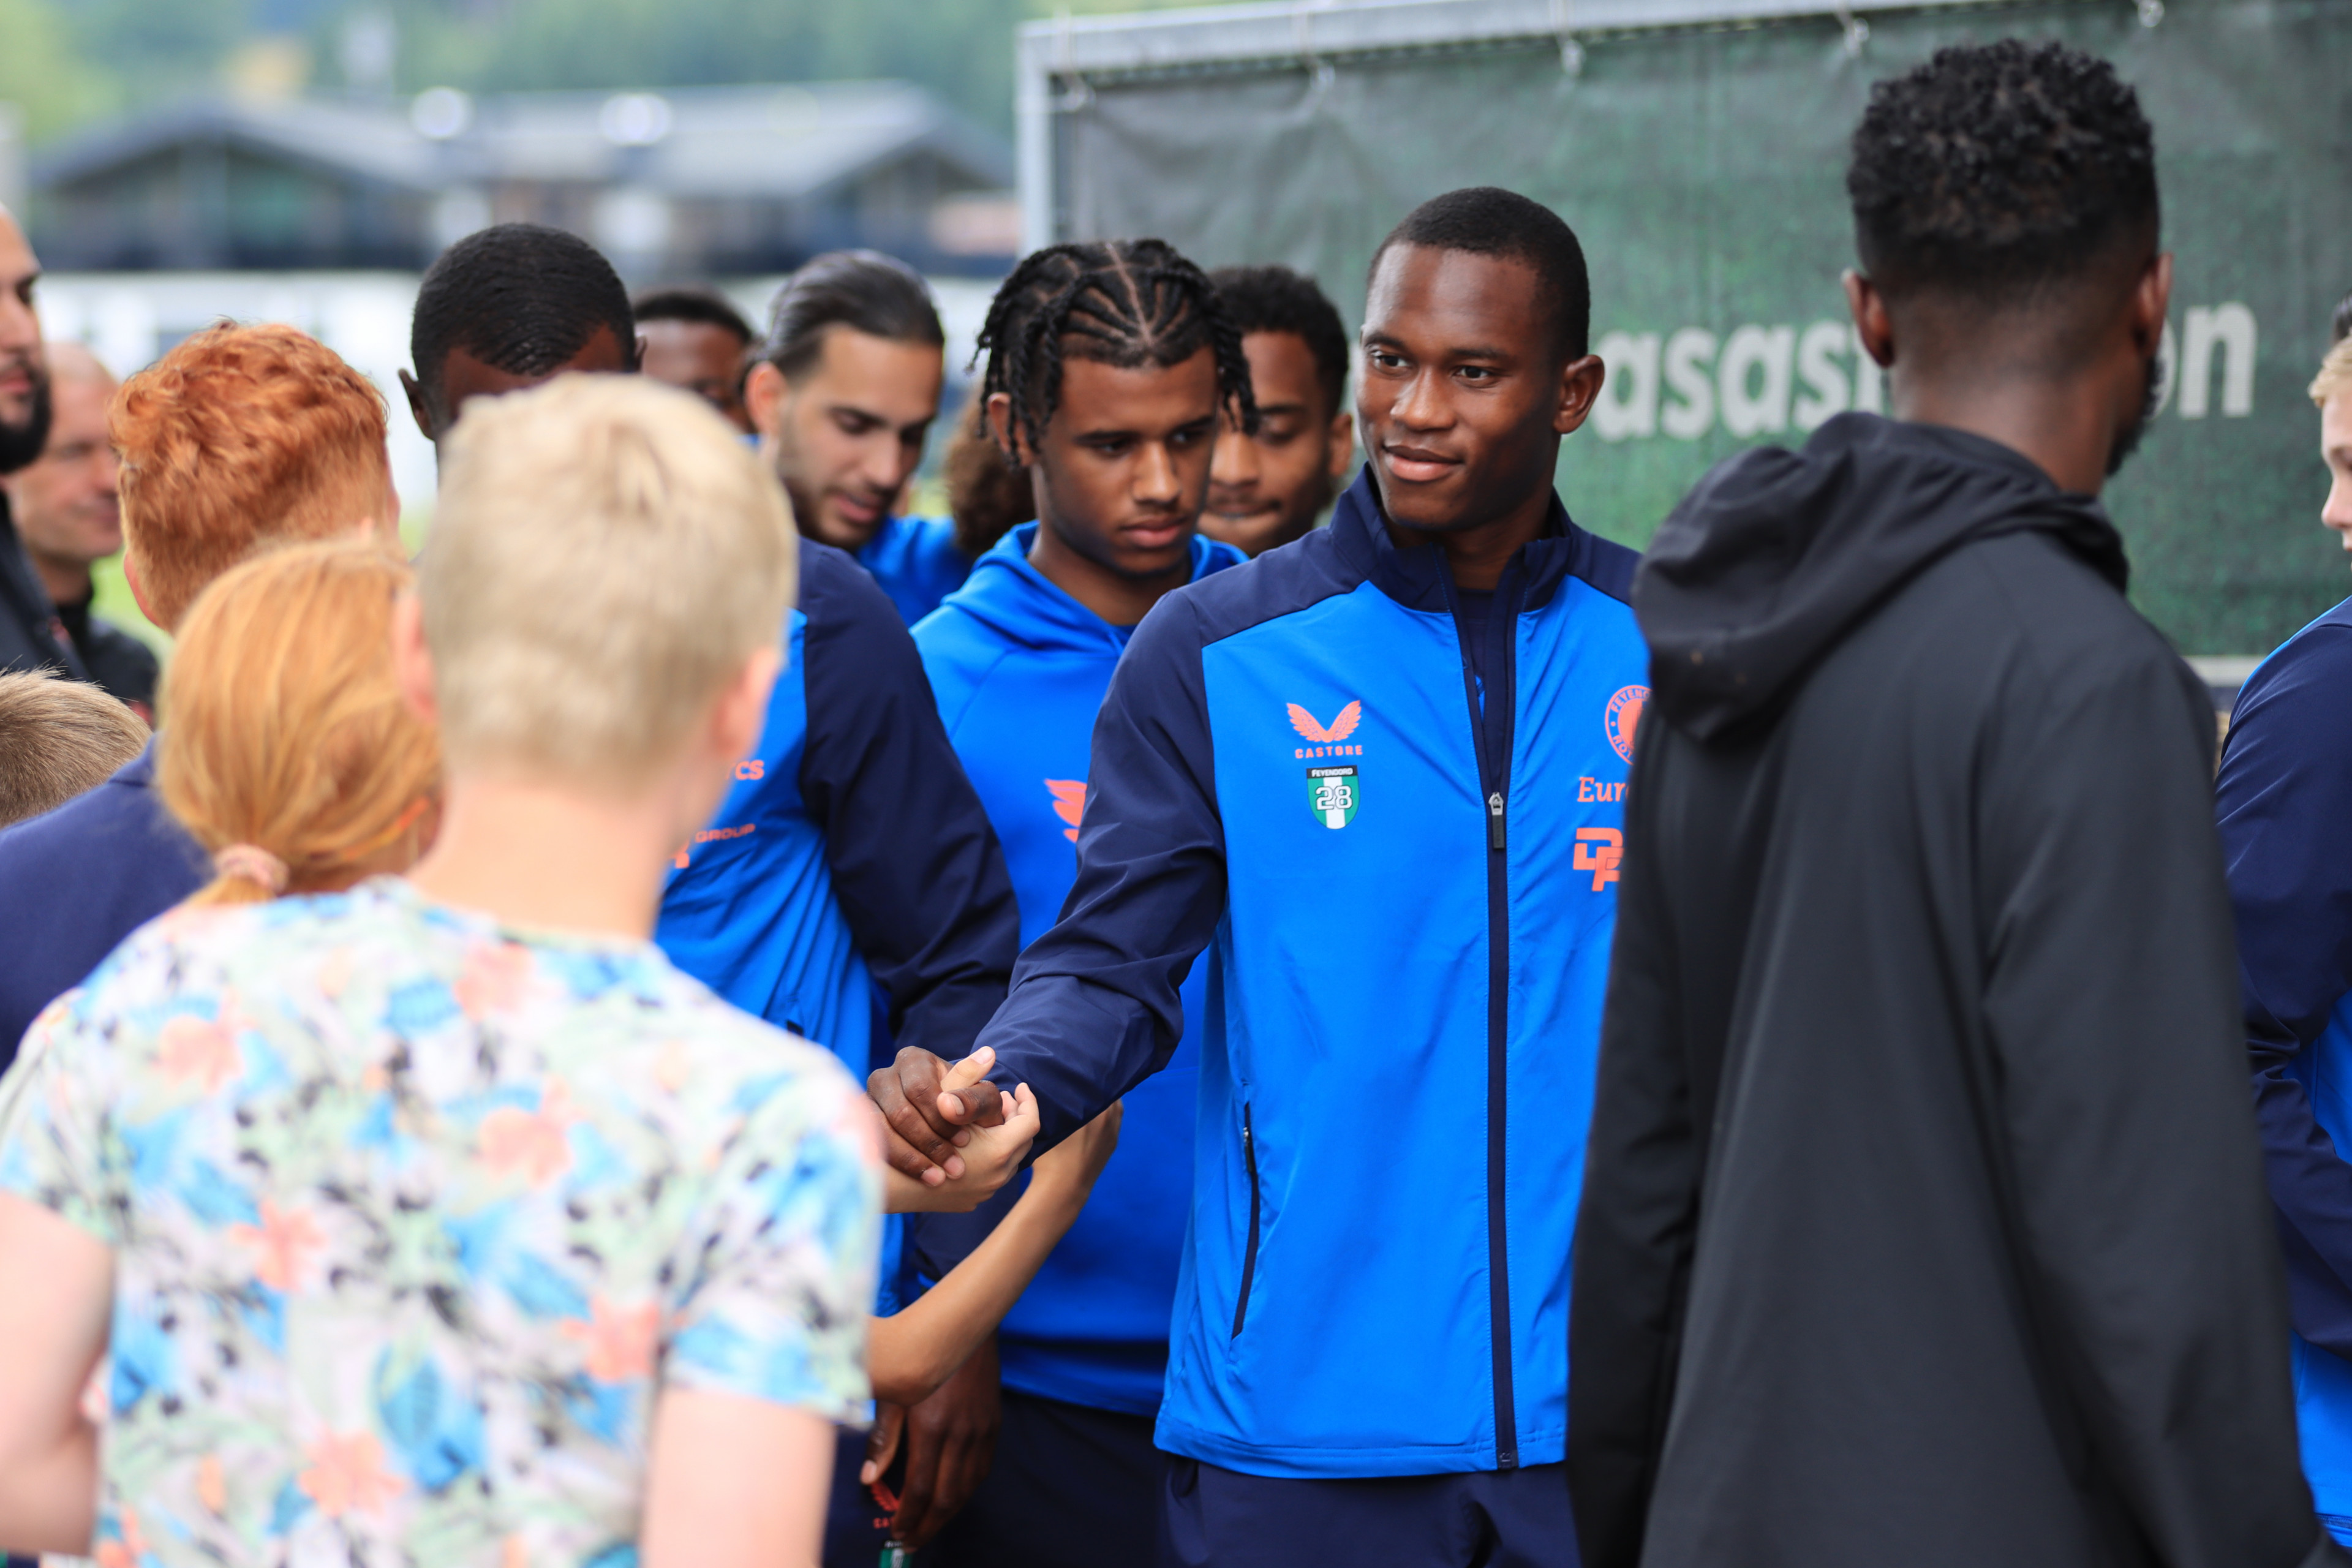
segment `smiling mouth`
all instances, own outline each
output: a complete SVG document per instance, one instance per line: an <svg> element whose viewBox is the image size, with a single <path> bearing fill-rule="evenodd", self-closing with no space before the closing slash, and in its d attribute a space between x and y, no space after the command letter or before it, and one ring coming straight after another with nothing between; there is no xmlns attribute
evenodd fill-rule
<svg viewBox="0 0 2352 1568"><path fill-rule="evenodd" d="M1459 459L1417 449L1386 447L1381 449L1391 476L1411 482L1425 482L1443 478L1462 466Z"/></svg>

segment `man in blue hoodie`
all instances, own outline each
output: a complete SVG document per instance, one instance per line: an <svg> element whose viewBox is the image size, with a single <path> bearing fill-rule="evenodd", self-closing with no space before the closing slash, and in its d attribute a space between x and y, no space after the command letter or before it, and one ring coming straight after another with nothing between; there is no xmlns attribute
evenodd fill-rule
<svg viewBox="0 0 2352 1568"><path fill-rule="evenodd" d="M929 289L905 262L872 250L831 252L813 258L788 279L772 305L771 330L745 382L744 401L766 456L788 490L802 533L855 555L912 626L964 581L973 563L958 544L952 519L908 517L897 513L939 410L944 374L944 336Z"/></svg>
<svg viewBox="0 0 2352 1568"><path fill-rule="evenodd" d="M1024 943L1044 932L1058 915L1074 879L1095 717L1136 626L1166 594L1244 560L1238 549L1196 536L1223 404L1247 407L1248 379L1213 352L1220 308L1210 281L1156 240L1055 247L1030 258L1001 289L985 334L993 355L1014 352L1061 283L1159 268L1174 296L1169 325L1128 364L1073 358L1034 441L1014 425L1008 394L989 399L994 437L1029 479L1041 510L982 557L968 582L914 631L950 735L1004 847L1019 900ZM995 1468L939 1544L942 1568L1079 1568L1152 1560L1166 1459L1152 1445L1191 1193L1198 1057L1189 1052L1126 1097L1121 1157L1104 1172L1086 1209L999 1331L1004 1423ZM1185 1039L1199 1038L1205 970L1181 986Z"/></svg>
<svg viewBox="0 0 2352 1568"><path fill-rule="evenodd" d="M1056 1139L1168 1062L1182 1026L1180 984L1206 952L1195 1186L1157 1441L1175 1455L1163 1514L1175 1563L1574 1563L1564 1476L1568 1265L1622 843L1620 803L1646 689L1646 656L1626 602L1635 557L1573 525L1550 488L1559 444L1589 414L1604 370L1586 351L1590 296L1580 247L1556 215L1513 193L1474 188L1424 203L1383 242L1370 272L1358 415L1369 463L1325 530L1168 595L1138 629L1096 729L1076 880L1062 921L1024 953L1008 1002L981 1038L999 1052L998 1083L1030 1083ZM1081 293L1057 328L1009 344L990 381L1025 433L1066 361L1130 353L1165 331L1167 283L1153 268L1130 268L1101 294ZM961 1123L997 1112L992 1093L940 1096L938 1064L907 1052L871 1085L895 1131L889 1157L914 1174L950 1156Z"/></svg>
<svg viewBox="0 0 2352 1568"><path fill-rule="evenodd" d="M2294 1326L2294 1389L2303 1461L2323 1521L2338 1541L2352 1546L2352 1167L2344 1152L2352 1126L2352 715L2344 700L2352 678L2352 598L2311 623L2272 655L2243 685L2232 714L2215 793L2234 910L2244 1019L2271 1194L2279 1215ZM2309 392L2320 409L2322 455L2332 482L2320 519L2352 551L2352 344L2338 335Z"/></svg>

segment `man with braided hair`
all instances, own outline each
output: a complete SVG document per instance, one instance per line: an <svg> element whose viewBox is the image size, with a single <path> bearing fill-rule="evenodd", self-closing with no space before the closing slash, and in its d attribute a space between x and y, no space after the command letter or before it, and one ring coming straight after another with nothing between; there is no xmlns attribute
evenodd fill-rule
<svg viewBox="0 0 2352 1568"><path fill-rule="evenodd" d="M1601 388L1581 248L1557 215L1512 192L1474 188L1433 198L1398 225L1372 262L1357 410L1369 463L1324 530L1166 594L1136 629L1096 722L1073 882L1060 921L1027 946L1007 1002L980 1038L997 1051L996 1085L1031 1085L1053 1140L1169 1065L1187 1027L1183 986L1202 971L1193 1195L1156 1439L1171 1454L1162 1561L1239 1568L1307 1562L1567 1568L1578 1561L1564 1479L1567 1268L1621 854L1620 807L1647 663L1626 601L1634 557L1574 526L1551 489L1560 441L1581 425ZM1123 453L1073 393L1178 333L1184 284L1172 258L1120 252L1103 271L1043 259L1033 277L1042 304L998 345L988 390L1058 488ZM938 1062L908 1051L871 1086L892 1127L891 1159L913 1174L949 1156L958 1131L997 1112L993 1087L943 1096ZM1138 523L1097 563L1173 572L1175 530ZM1242 348L1213 316L1204 327L1245 428ZM1376 1115L1360 1087L1391 1086Z"/></svg>
<svg viewBox="0 0 2352 1568"><path fill-rule="evenodd" d="M981 395L1003 461L1015 465L1037 511L979 560L969 581L914 631L949 733L1005 848L1027 942L1051 926L1070 890L1087 791L1089 740L1113 672L1138 624L1165 595L1242 562L1239 550L1196 536L1223 411L1246 417L1250 383L1209 279L1161 242L1147 239L1058 246L1027 258L1001 289L980 339L989 359ZM1168 1459L1153 1445L1191 1193L1198 1058L1190 1052L1126 1096L1121 1153L1097 1184L1087 1208L999 1331L1003 1426L991 1476L939 1542L940 1568L1079 1568L1152 1561ZM1199 1037L1205 966L1181 987L1186 1038ZM978 1226L942 1215L926 1222L929 1237ZM1058 376L1036 377L1038 355L1056 355Z"/></svg>

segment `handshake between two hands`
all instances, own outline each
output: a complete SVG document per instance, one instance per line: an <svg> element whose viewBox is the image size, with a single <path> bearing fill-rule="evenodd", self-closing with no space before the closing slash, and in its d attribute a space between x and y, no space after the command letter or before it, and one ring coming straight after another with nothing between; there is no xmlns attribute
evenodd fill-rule
<svg viewBox="0 0 2352 1568"><path fill-rule="evenodd" d="M989 1197L1017 1174L1041 1127L1035 1096L1024 1082L1007 1095L985 1079L995 1059L992 1048L983 1047L952 1065L926 1050L909 1047L900 1051L892 1065L870 1074L867 1089L886 1122L887 1209L892 1212L967 1212ZM1122 1108L1115 1104L1034 1163L1030 1193L1080 1206L1116 1147Z"/></svg>

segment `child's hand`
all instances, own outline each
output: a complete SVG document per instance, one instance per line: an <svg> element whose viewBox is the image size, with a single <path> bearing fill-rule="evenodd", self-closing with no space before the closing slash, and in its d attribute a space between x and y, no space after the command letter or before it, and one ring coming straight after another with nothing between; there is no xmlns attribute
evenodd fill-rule
<svg viewBox="0 0 2352 1568"><path fill-rule="evenodd" d="M1034 1095L1024 1083L1012 1095L1010 1112L999 1126L971 1126L971 1141L958 1151L965 1166L963 1174L939 1185L927 1185L890 1167L886 1170L886 1209L889 1212L967 1212L997 1191L1017 1173L1039 1130L1040 1117ZM941 1095L953 1094L980 1081L995 1061L992 1048L984 1047L953 1065L941 1081Z"/></svg>
<svg viewBox="0 0 2352 1568"><path fill-rule="evenodd" d="M1116 1149L1123 1114L1123 1103L1118 1101L1060 1144L1037 1159L1033 1167L1031 1191L1067 1201L1075 1207L1083 1205L1094 1184Z"/></svg>

